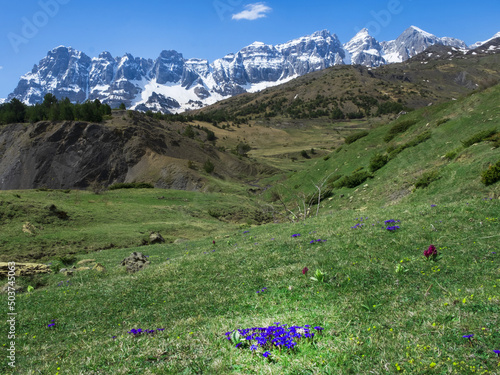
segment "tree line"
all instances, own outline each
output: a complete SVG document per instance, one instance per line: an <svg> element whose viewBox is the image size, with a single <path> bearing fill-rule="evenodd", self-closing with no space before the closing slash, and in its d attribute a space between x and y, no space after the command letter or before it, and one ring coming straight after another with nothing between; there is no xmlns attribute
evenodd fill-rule
<svg viewBox="0 0 500 375"><path fill-rule="evenodd" d="M0 105L0 124L19 123L34 123L40 121L71 121L75 120L93 122L103 122L104 116L111 115L111 107L107 104L102 104L98 99L82 103L72 104L68 98L59 101L54 95L49 93L45 95L42 103L29 106L14 98L10 102Z"/></svg>

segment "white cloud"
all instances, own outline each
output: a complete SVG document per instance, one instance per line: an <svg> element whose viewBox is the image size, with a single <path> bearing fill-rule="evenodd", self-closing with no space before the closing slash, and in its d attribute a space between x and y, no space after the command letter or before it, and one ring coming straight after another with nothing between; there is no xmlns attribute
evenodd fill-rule
<svg viewBox="0 0 500 375"><path fill-rule="evenodd" d="M245 6L246 10L236 14L233 14L232 17L233 20L254 20L266 17L266 14L272 11L272 9L263 3L256 3L250 4Z"/></svg>

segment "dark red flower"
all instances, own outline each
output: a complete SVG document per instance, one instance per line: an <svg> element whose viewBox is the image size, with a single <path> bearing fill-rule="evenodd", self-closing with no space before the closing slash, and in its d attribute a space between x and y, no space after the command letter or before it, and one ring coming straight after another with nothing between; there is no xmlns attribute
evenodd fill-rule
<svg viewBox="0 0 500 375"><path fill-rule="evenodd" d="M213 245L215 245L215 240L213 240Z"/></svg>
<svg viewBox="0 0 500 375"><path fill-rule="evenodd" d="M303 274L305 275L308 271L309 269L306 267L304 267L302 271Z"/></svg>
<svg viewBox="0 0 500 375"><path fill-rule="evenodd" d="M431 256L435 256L437 255L437 251L435 246L434 245L430 245L428 249L424 252L424 256L428 258Z"/></svg>

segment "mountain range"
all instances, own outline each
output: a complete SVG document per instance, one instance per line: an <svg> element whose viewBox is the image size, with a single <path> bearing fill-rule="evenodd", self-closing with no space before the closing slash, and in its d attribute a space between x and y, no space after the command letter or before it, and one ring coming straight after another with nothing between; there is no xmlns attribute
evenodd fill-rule
<svg viewBox="0 0 500 375"><path fill-rule="evenodd" d="M17 87L8 97L8 101L16 98L27 104L40 103L48 92L61 99L67 97L74 103L97 99L116 108L123 102L127 108L143 111L151 110L166 113L175 113L197 109L229 97L246 92L254 92L283 83L302 75L337 65L354 64L373 68L392 63L403 62L434 45L443 45L466 51L479 46L500 35L500 32L486 42L480 42L468 47L465 42L454 38L436 36L411 25L397 39L386 42L379 42L365 29L361 30L348 43L342 44L336 35L324 30L276 46L255 42L235 53L231 53L211 63L203 59L186 59L178 51L162 51L156 60L146 59L126 54L121 57L114 57L107 51L93 58L70 47L60 46L52 50L28 73L21 77Z"/></svg>

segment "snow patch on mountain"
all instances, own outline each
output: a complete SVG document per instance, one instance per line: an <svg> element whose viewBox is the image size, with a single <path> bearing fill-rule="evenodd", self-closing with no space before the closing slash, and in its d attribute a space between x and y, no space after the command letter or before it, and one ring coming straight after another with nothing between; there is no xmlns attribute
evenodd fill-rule
<svg viewBox="0 0 500 375"><path fill-rule="evenodd" d="M475 49L497 38L500 38L500 32L498 32L492 37L485 41L479 41L469 46L470 49Z"/></svg>
<svg viewBox="0 0 500 375"><path fill-rule="evenodd" d="M463 41L446 37L440 38L415 26L410 26L395 40L380 43L365 29L361 30L347 43L343 45L336 35L324 30L277 45L255 42L235 53L231 53L210 63L203 59L185 59L181 53L164 49L156 60L135 57L130 54L115 58L108 52L103 52L97 57L92 58L70 47L59 46L50 51L31 71L22 76L17 87L6 100L16 98L27 104L41 103L46 93L51 93L60 99L67 97L74 103L97 99L114 107L124 103L126 107L143 111L151 110L172 113L201 108L226 98L246 92L256 92L291 80L302 75L337 65L350 64L359 64L370 67L405 61L433 45L451 46L463 51L468 48Z"/></svg>

